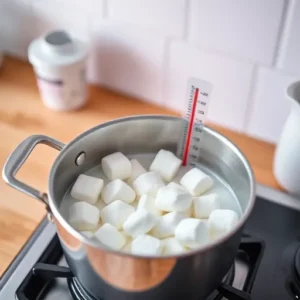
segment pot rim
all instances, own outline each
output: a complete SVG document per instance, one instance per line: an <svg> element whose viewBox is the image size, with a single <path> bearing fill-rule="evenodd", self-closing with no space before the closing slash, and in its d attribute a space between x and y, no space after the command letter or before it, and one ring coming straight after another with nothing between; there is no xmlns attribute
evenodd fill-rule
<svg viewBox="0 0 300 300"><path fill-rule="evenodd" d="M182 258L205 252L219 245L228 240L237 233L241 229L251 213L255 203L255 197L256 185L253 171L248 160L247 159L238 147L222 134L207 126L203 126L205 131L221 140L225 144L235 152L244 164L250 180L250 191L247 208L240 219L238 225L230 232L217 240L193 250L181 254L171 255L155 256L135 255L130 253L109 249L99 241L99 242L95 239L89 239L74 229L61 214L58 208L52 199L54 194L52 183L54 175L54 171L60 163L60 159L64 152L71 147L82 138L96 130L119 123L132 120L153 119L183 120L183 118L168 115L156 114L146 114L142 115L138 115L123 117L97 125L82 133L76 137L64 147L56 158L51 168L48 183L49 206L55 218L64 228L69 233L83 243L95 248L99 248L110 253L123 256L129 256L134 258L155 259L167 259Z"/></svg>

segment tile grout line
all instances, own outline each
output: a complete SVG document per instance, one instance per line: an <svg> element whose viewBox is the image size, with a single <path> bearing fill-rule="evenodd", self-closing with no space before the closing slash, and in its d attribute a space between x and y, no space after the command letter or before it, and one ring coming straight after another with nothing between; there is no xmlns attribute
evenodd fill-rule
<svg viewBox="0 0 300 300"><path fill-rule="evenodd" d="M254 103L254 99L256 92L257 86L258 70L260 66L258 65L254 65L253 70L253 72L250 84L250 90L248 95L248 99L245 111L245 116L242 128L242 132L246 134L248 134L247 130L249 125L253 110Z"/></svg>
<svg viewBox="0 0 300 300"><path fill-rule="evenodd" d="M284 6L283 12L281 18L281 23L278 34L277 39L277 43L275 47L274 55L272 65L275 69L280 69L281 67L282 62L282 58L284 54L284 48L287 42L289 31L291 25L291 21L294 8L295 8L296 2L293 0L287 0L287 1Z"/></svg>
<svg viewBox="0 0 300 300"><path fill-rule="evenodd" d="M182 42L186 42L187 45L196 49L196 50L209 55L221 57L225 59L234 61L242 63L249 64L253 65L258 64L261 66L268 68L272 67L271 65L245 57L244 57L240 55L236 55L232 53L224 51L214 48L209 48L205 45L192 42L190 40L182 41Z"/></svg>

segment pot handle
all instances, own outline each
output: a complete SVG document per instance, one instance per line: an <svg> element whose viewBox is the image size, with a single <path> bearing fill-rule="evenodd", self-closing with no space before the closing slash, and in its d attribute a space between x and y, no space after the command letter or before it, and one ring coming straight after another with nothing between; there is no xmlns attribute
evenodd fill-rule
<svg viewBox="0 0 300 300"><path fill-rule="evenodd" d="M43 193L32 187L18 180L15 176L18 171L25 162L28 157L35 147L39 144L44 144L49 146L55 149L60 150L66 145L52 138L42 135L32 135L21 142L8 158L6 162L2 171L2 176L5 182L14 188L26 194L43 202L48 209L47 197L47 193Z"/></svg>

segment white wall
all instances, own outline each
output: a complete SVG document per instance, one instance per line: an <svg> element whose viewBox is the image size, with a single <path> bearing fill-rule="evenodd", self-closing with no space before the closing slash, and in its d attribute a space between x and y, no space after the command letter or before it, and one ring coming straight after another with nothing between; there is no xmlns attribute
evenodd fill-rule
<svg viewBox="0 0 300 300"><path fill-rule="evenodd" d="M284 90L289 83L300 77L300 0L133 0L0 0L0 47L7 52L26 58L26 49L31 39L55 28L63 28L75 35L90 42L91 46L88 75L91 82L106 86L150 102L166 106L180 112L184 105L184 94L188 77L195 76L211 82L214 86L208 116L209 121L276 143L289 110L289 105L284 98Z"/></svg>

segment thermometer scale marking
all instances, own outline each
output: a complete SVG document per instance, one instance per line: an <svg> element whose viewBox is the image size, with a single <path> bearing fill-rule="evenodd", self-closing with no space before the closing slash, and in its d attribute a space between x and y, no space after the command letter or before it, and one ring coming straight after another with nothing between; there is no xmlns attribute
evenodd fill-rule
<svg viewBox="0 0 300 300"><path fill-rule="evenodd" d="M192 107L191 115L188 127L188 131L186 140L184 154L183 161L183 165L186 166L188 158L189 151L191 140L194 123L195 112L197 105L199 90L199 88L196 88L194 94L193 100Z"/></svg>
<svg viewBox="0 0 300 300"><path fill-rule="evenodd" d="M184 122L183 131L178 146L178 150L177 152L178 156L182 158L182 163L184 166L189 165L194 166L199 161L200 155L200 147L202 139L202 135L204 123L205 118L207 113L209 96L211 92L212 88L211 84L202 80L194 78L190 78L188 81L187 95L188 103L184 118Z"/></svg>

